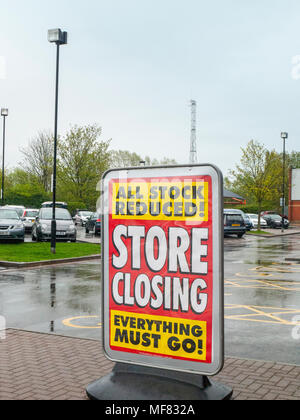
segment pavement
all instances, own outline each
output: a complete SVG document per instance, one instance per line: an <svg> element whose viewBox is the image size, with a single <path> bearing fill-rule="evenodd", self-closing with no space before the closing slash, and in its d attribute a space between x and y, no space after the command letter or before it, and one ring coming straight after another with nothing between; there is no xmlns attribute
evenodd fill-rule
<svg viewBox="0 0 300 420"><path fill-rule="evenodd" d="M7 270L0 279L1 286L7 282L11 295L2 287L0 296L4 302L3 311L7 310L8 318L23 313L23 318L11 318L15 326L2 331L0 326L0 400L87 400L85 389L87 385L110 373L114 364L106 359L103 353L100 339L101 335L98 323L100 307L98 303L99 281L92 264L79 264L76 273L74 265L62 265L56 270L48 268L29 270L23 273ZM245 238L245 250L252 264L238 259L242 241L235 238L226 240L227 266L234 271L226 273L227 322L230 345L227 349L224 369L212 379L233 389L233 400L300 400L300 384L299 341L291 338L292 327L298 335L298 327L289 319L299 313L298 282L299 265L283 263L282 250L286 249L293 258L299 256L298 236L274 241L275 256L269 257L272 241L250 237ZM268 329L273 335L274 350L267 343L263 344ZM28 300L27 313L18 309L25 292ZM73 318L67 321L62 317L74 314L74 310L82 315L80 320ZM245 336L238 336L232 326L239 323ZM300 233L300 229L295 227L284 232L284 236ZM277 350L282 360L271 360L271 354L276 355ZM25 325L17 325L24 318L29 322L27 330ZM266 360L258 360L257 355L263 351ZM237 306L233 298L246 299ZM247 337L253 342L253 346L248 344ZM36 318L35 309L40 315L40 319ZM231 310L244 312L231 314ZM257 252L257 262L254 256L252 252ZM67 282L59 281L61 275ZM270 259L277 261L270 266ZM257 242L252 251L251 244ZM78 303L78 292L82 298ZM249 305L255 297L256 303ZM70 327L70 337L66 332Z"/></svg>
<svg viewBox="0 0 300 420"><path fill-rule="evenodd" d="M103 354L100 342L93 340L81 339L9 329L6 333L6 338L0 342L0 400L88 400L85 392L87 385L110 373L113 367L113 363L107 360ZM214 381L233 388L233 400L300 400L300 366L234 358L227 358L222 372L213 378Z"/></svg>
<svg viewBox="0 0 300 420"><path fill-rule="evenodd" d="M265 235L261 234L260 235L256 235L252 233L250 233L251 235L256 236L267 238L271 238L281 236L287 236L291 235L300 234L300 226L298 225L292 225L288 228L290 229L285 229L282 233L282 230L280 229L272 229L266 228L268 229L263 229L264 233L265 231Z"/></svg>

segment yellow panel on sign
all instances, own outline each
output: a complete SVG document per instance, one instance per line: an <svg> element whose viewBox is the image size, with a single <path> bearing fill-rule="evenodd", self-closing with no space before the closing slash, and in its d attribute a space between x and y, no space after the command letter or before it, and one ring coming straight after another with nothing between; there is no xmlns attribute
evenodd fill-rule
<svg viewBox="0 0 300 420"><path fill-rule="evenodd" d="M184 182L151 182L113 183L112 210L112 219L143 220L150 220L204 222L208 222L208 191L209 187L207 182L197 182L188 181Z"/></svg>
<svg viewBox="0 0 300 420"><path fill-rule="evenodd" d="M202 361L206 361L207 326L207 322L196 321L184 319L141 314L130 313L118 311L111 311L110 315L111 317L110 343L111 347L120 348L143 353L158 354L171 357Z"/></svg>

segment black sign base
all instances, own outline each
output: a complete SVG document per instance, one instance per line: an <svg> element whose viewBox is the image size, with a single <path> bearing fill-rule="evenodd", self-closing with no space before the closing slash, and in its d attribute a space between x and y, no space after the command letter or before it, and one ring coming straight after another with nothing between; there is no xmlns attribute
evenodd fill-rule
<svg viewBox="0 0 300 420"><path fill-rule="evenodd" d="M193 401L206 400L230 400L234 391L228 387L211 381L205 376L184 373L124 364L118 363L111 373L97 381L87 387L87 394L90 400L109 401L124 401L133 400L143 401L147 400L154 401L170 401L175 400L180 401L195 400Z"/></svg>

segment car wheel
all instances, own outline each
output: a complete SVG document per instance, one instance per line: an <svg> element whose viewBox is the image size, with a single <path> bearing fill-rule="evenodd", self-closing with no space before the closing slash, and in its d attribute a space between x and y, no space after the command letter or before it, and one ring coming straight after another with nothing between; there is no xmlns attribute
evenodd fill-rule
<svg viewBox="0 0 300 420"><path fill-rule="evenodd" d="M243 234L238 234L237 236L239 237L237 238L241 238L245 235Z"/></svg>

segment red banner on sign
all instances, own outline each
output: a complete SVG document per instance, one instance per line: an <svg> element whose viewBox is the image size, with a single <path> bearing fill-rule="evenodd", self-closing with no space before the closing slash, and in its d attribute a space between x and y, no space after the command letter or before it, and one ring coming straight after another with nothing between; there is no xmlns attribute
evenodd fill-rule
<svg viewBox="0 0 300 420"><path fill-rule="evenodd" d="M113 351L206 363L212 363L213 311L213 238L212 207L212 182L210 176L177 177L176 178L132 179L126 180L112 179L109 184L109 307L110 349Z"/></svg>

